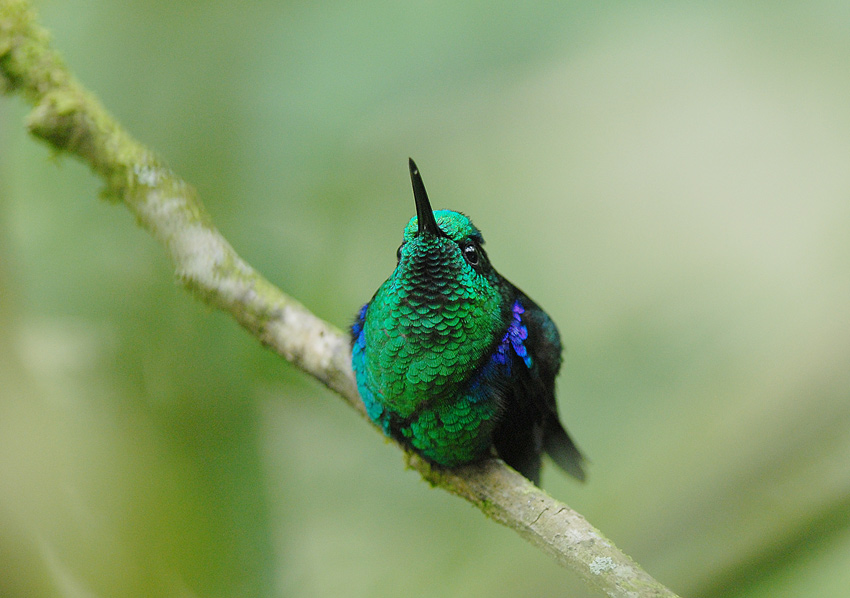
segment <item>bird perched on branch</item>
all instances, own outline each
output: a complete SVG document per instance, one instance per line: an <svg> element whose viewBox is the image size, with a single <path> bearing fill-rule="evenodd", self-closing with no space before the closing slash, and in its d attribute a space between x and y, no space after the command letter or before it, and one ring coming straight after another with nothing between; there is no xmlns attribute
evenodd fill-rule
<svg viewBox="0 0 850 598"><path fill-rule="evenodd" d="M433 211L417 167L411 158L409 164L417 215L406 225L395 271L360 311L352 327L352 363L360 393L370 418L386 433L435 464L450 467L468 463L491 455L491 446L506 463L534 482L539 484L542 453L547 453L564 471L584 481L583 457L559 421L553 386L560 367L562 347L556 326L540 307L493 268L483 247L483 236L466 215L450 210Z"/></svg>

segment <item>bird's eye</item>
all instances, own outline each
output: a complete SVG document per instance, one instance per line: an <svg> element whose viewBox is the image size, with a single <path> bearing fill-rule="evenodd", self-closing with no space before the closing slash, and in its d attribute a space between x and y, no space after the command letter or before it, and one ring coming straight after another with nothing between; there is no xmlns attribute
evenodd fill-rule
<svg viewBox="0 0 850 598"><path fill-rule="evenodd" d="M479 261L479 254L478 250L474 244L470 243L462 248L463 253L464 257L468 263L472 266L478 265Z"/></svg>
<svg viewBox="0 0 850 598"><path fill-rule="evenodd" d="M402 254L402 250L403 244L399 246L397 250L397 260L400 261Z"/></svg>

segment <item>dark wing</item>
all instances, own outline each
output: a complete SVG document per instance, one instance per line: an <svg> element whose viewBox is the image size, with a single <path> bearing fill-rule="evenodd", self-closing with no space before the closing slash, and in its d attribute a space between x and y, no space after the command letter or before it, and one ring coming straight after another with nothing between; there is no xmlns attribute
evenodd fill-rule
<svg viewBox="0 0 850 598"><path fill-rule="evenodd" d="M513 287L515 293L506 340L510 345L512 386L505 398L505 412L501 423L495 434L494 443L499 454L506 462L535 483L539 483L541 455L545 451L562 469L580 480L584 480L583 457L559 421L554 392L555 378L560 368L562 348L557 328L545 312L521 291Z"/></svg>

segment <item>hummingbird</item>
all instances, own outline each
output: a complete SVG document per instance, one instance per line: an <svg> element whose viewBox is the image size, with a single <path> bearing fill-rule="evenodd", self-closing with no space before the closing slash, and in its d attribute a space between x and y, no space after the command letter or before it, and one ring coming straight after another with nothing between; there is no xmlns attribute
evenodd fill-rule
<svg viewBox="0 0 850 598"><path fill-rule="evenodd" d="M408 160L417 214L406 225L393 273L360 310L351 328L353 370L368 416L383 432L438 466L455 467L496 455L535 484L539 484L542 456L545 451L565 472L584 481L584 458L559 421L553 386L561 364L562 347L558 330L548 315L530 298L496 271L485 253L483 236L464 213L448 210L433 211L416 163Z"/></svg>

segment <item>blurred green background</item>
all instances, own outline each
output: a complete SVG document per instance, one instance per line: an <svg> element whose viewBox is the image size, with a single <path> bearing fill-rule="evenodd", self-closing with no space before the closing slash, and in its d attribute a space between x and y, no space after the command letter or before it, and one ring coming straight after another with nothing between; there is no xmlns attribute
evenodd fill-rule
<svg viewBox="0 0 850 598"><path fill-rule="evenodd" d="M132 132L198 188L218 227L245 259L324 318L343 328L393 268L402 228L414 211L405 160L417 159L435 207L461 209L486 233L489 255L500 271L546 308L559 326L568 349L558 387L562 418L591 461L589 483L580 486L550 466L543 474L546 490L580 511L662 582L689 598L846 596L850 581L850 55L850 4L845 2L721 3L616 2L487 3L91 1L39 1L42 21L74 72ZM339 399L259 345L228 318L203 306L176 285L164 252L123 207L97 200L100 182L79 162L56 156L24 133L22 99L0 98L0 595L13 597L592 596L573 575L466 503L430 487L404 468L400 454Z"/></svg>

